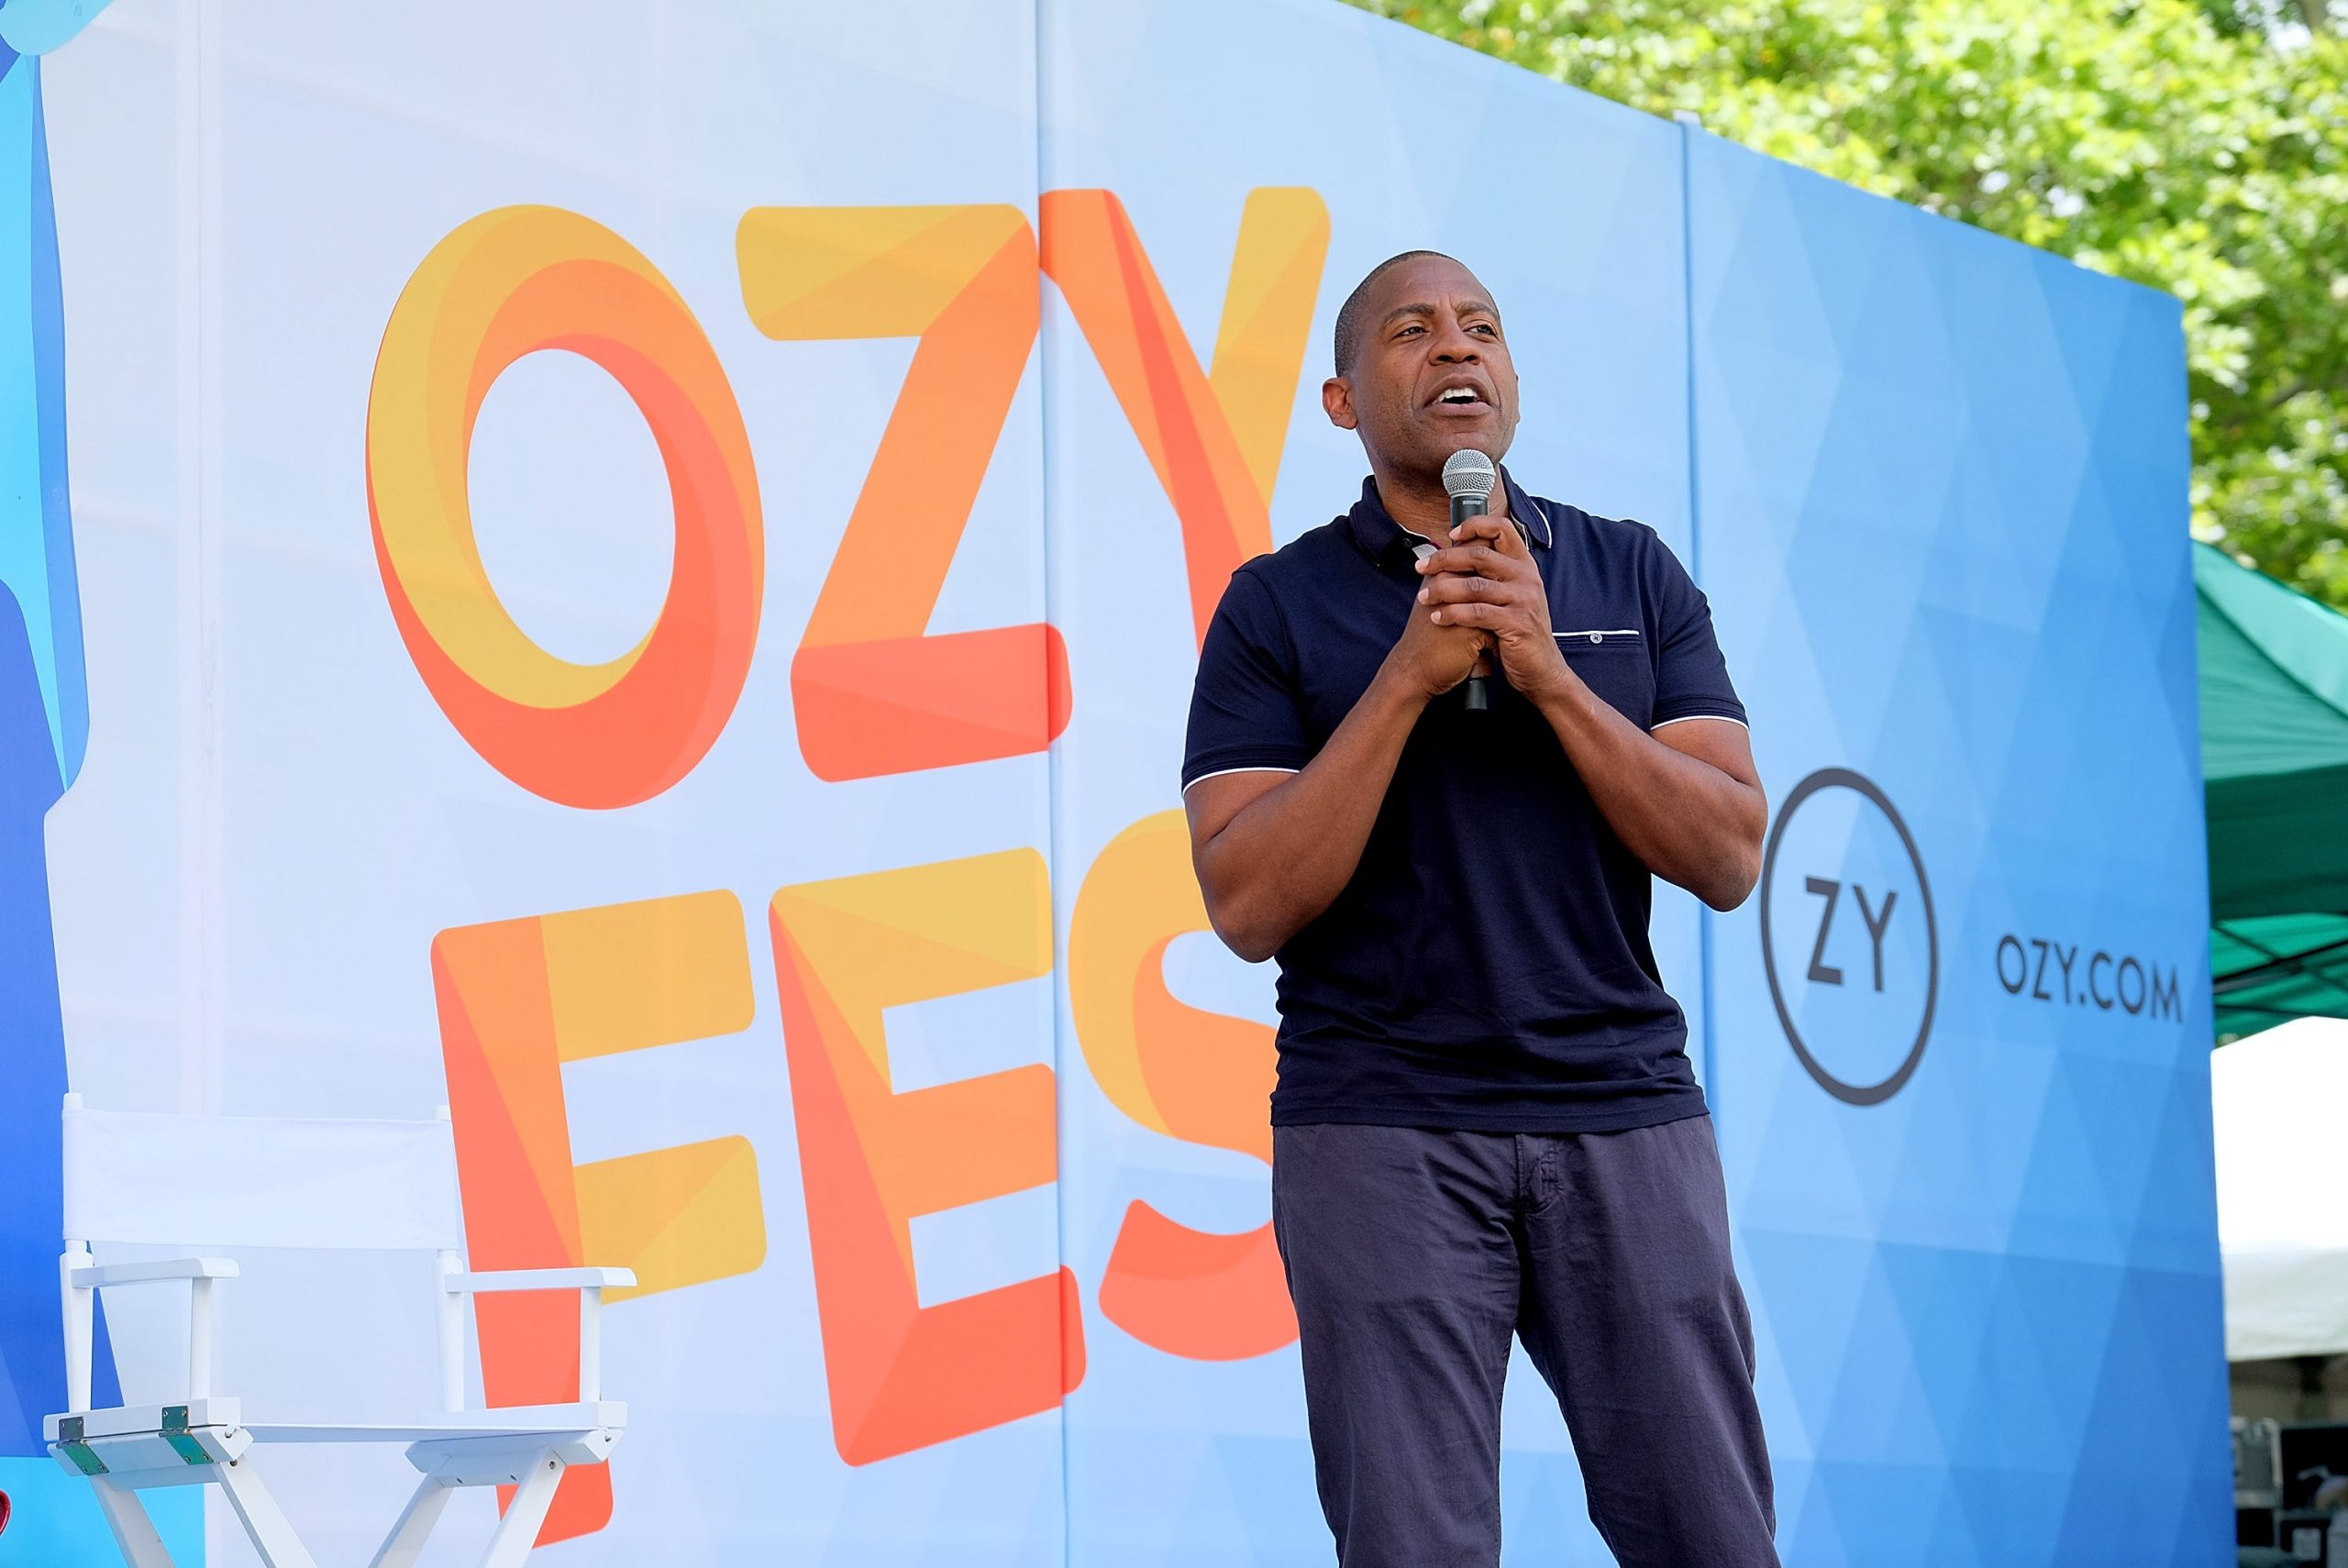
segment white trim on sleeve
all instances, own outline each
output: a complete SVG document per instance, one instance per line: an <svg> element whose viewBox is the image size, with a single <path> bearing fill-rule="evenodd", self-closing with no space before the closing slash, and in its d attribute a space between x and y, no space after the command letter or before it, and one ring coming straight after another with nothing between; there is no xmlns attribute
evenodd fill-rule
<svg viewBox="0 0 2348 1568"><path fill-rule="evenodd" d="M1651 725L1649 733L1675 724L1701 720L1711 720L1732 723L1749 730L1749 724L1744 720L1722 714L1689 714L1678 718L1663 721Z"/></svg>
<svg viewBox="0 0 2348 1568"><path fill-rule="evenodd" d="M1239 773L1262 772L1277 773L1292 775L1301 772L1301 768L1257 765L1220 769L1202 776L1182 786L1182 792L1186 794L1189 788L1211 778Z"/></svg>

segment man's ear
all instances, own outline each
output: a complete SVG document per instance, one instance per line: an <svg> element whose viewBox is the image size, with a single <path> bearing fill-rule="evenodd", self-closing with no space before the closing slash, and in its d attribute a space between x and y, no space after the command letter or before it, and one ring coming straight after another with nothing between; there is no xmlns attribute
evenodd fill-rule
<svg viewBox="0 0 2348 1568"><path fill-rule="evenodd" d="M1324 410L1332 424L1340 428L1349 430L1357 428L1357 421L1354 408L1349 378L1333 377L1324 382L1323 400Z"/></svg>

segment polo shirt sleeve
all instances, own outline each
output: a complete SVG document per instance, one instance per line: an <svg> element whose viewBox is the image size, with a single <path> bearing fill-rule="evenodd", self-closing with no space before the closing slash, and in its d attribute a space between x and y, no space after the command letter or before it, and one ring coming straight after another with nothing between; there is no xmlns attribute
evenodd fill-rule
<svg viewBox="0 0 2348 1568"><path fill-rule="evenodd" d="M1182 789L1216 773L1263 769L1299 772L1312 756L1299 702L1294 645L1268 587L1245 568L1233 576L1212 620L1202 646L1190 712L1181 782Z"/></svg>
<svg viewBox="0 0 2348 1568"><path fill-rule="evenodd" d="M1698 718L1720 718L1745 723L1747 715L1732 682L1714 632L1708 599L1667 546L1656 537L1648 553L1646 572L1656 630L1656 694L1650 730L1678 721Z"/></svg>

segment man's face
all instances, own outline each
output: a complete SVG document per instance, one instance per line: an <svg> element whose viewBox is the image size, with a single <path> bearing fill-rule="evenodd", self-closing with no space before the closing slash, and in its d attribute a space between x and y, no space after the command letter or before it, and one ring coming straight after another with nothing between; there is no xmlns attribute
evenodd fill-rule
<svg viewBox="0 0 2348 1568"><path fill-rule="evenodd" d="M1490 295L1469 271L1448 258L1423 257L1395 266L1374 281L1362 317L1361 337L1351 371L1324 386L1324 404L1335 424L1358 431L1375 466L1419 479L1433 479L1454 452L1470 447L1500 460L1511 444L1519 418L1517 378Z"/></svg>

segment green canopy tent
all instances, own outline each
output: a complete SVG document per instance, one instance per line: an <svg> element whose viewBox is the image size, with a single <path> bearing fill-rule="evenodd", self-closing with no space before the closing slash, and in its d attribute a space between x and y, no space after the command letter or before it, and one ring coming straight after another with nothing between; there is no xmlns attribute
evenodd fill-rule
<svg viewBox="0 0 2348 1568"><path fill-rule="evenodd" d="M2236 563L2216 547L2195 547L2199 685L2212 909L2211 957L2219 1037L2245 1034L2301 1016L2348 1017L2348 617Z"/></svg>

